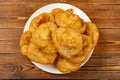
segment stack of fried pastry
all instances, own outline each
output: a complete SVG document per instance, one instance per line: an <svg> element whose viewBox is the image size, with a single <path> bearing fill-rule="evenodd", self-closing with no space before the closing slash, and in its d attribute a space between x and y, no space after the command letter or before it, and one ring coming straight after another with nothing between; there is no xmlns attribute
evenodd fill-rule
<svg viewBox="0 0 120 80"><path fill-rule="evenodd" d="M96 45L98 40L99 34L98 30L95 24L91 22L83 22L85 21L78 16L79 15L74 14L74 10L73 9L69 9L65 10L59 8L55 8L49 13L42 13L36 17L32 19L31 24L30 22L29 30L28 30L25 32L23 32L20 42L20 46L22 54L26 56L31 60L42 64L51 64L55 65L57 69L58 69L62 72L70 72L77 71L80 67L80 66L87 58L90 52Z"/></svg>

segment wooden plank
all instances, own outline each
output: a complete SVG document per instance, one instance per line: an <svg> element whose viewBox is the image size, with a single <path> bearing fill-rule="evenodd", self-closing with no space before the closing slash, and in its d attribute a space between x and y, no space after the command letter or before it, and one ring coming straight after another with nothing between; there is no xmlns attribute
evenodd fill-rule
<svg viewBox="0 0 120 80"><path fill-rule="evenodd" d="M86 71L84 70L93 71L120 71L120 66L115 65L117 66L91 66L93 67L89 66L83 65L85 66L81 67L80 71Z"/></svg>
<svg viewBox="0 0 120 80"><path fill-rule="evenodd" d="M92 4L119 4L120 2L119 0L111 0L107 1L103 0L98 1L94 0L74 0L76 1L68 0L60 0L64 2L65 1L69 3L75 3L73 4L77 3L81 3Z"/></svg>
<svg viewBox="0 0 120 80"><path fill-rule="evenodd" d="M74 3L90 3L88 4L92 3L91 4L95 3L100 4L116 4L120 3L120 1L118 0L111 0L107 1L103 0L96 0L98 1L94 0L54 0L50 1L46 0L33 0L35 1L31 0L23 0L25 1L19 0L16 1L12 0L1 0L1 4L19 4L24 3L22 4L31 3L42 3L43 4L44 2L44 4L47 3L45 4L50 3L63 2L72 3L76 4ZM41 4L40 4L40 5L41 5Z"/></svg>
<svg viewBox="0 0 120 80"><path fill-rule="evenodd" d="M98 44L95 48L93 55L96 56L116 56L114 55L119 56L120 56L120 45L116 45L108 44L110 45L102 44Z"/></svg>
<svg viewBox="0 0 120 80"><path fill-rule="evenodd" d="M88 80L91 79L119 79L120 78L119 75L120 77L119 71L107 71L109 72L105 71L96 71L98 72L94 71L81 71L67 74L61 75L57 75L45 73L40 74L42 73L40 71L36 71L36 73L33 72L31 75L30 72L27 72L20 75L26 75L25 78L26 79L27 78L31 79L29 78L33 78L38 79L36 78L40 79L38 78L45 79L85 79L83 80L88 79ZM47 78L44 77L45 75L46 77ZM29 76L27 75L30 74ZM114 75L111 75L112 74Z"/></svg>
<svg viewBox="0 0 120 80"><path fill-rule="evenodd" d="M119 56L120 54L120 43L108 43L110 42L106 43L108 42L105 43L99 42L96 47L94 51L93 56ZM0 53L22 53L20 51L19 44L19 40L0 40Z"/></svg>
<svg viewBox="0 0 120 80"><path fill-rule="evenodd" d="M85 4L75 3L77 4L72 4L86 12L119 12L120 8L119 5L115 4L117 5L113 4L109 5L110 4L101 4L97 5L91 4L87 5L89 4ZM42 6L38 4L35 3L31 5L32 4L28 3L26 4L0 4L0 11L3 12L8 11L6 12L11 12L15 13L16 12L17 14L17 11L23 11L19 13L28 12L32 12L37 9L43 6L42 4Z"/></svg>
<svg viewBox="0 0 120 80"><path fill-rule="evenodd" d="M77 5L79 4L75 5L80 8L84 11L86 12L93 22L94 22L99 26L101 27L99 28L109 28L107 27L116 28L120 28L119 26L120 24L120 15L119 17L120 12L119 12L120 10L119 5L86 5L88 4L82 5ZM29 6L29 8L25 5L27 4L22 4L18 5L12 4L14 5L1 5L0 8L0 29L2 26L5 27L3 26L7 27L4 25L8 25L4 23L6 23L7 20L9 26L11 27L13 25L9 25L9 22L13 22L10 24L13 24L14 27L14 24L16 28L17 26L16 27L17 23L19 27L21 23L21 20L26 21L31 14L37 9L40 7L36 8L35 6ZM20 23L17 22L19 22L20 20ZM4 14L5 13L7 14ZM114 14L115 13L117 14ZM25 25L25 22L24 23Z"/></svg>
<svg viewBox="0 0 120 80"><path fill-rule="evenodd" d="M11 29L13 28L6 29L2 28L4 29L0 29L0 40L19 40L23 31L23 29Z"/></svg>
<svg viewBox="0 0 120 80"><path fill-rule="evenodd" d="M111 71L107 71L109 72L103 71L96 71L98 72L94 71L80 71L75 73L71 73L63 75L59 75L47 74L48 73L45 74L41 74L42 73L38 71L35 72L37 73L32 73L30 77L27 75L26 76L26 78L31 78L35 77L33 76L34 74L36 79L39 78L45 79L46 78L42 76L46 76L47 79L51 79L49 78L54 79L85 79L83 80L88 79L88 80L91 79L119 79L120 73L119 75L119 71L113 71L115 72ZM40 74L42 75L36 75L39 74ZM26 74L27 74L28 73L23 73ZM110 75L113 74L115 75ZM30 75L30 72L29 73ZM95 74L97 75L94 75Z"/></svg>
<svg viewBox="0 0 120 80"><path fill-rule="evenodd" d="M99 28L120 28L120 20L118 19L113 20L115 19L108 19L110 20L106 19L101 19L103 20L99 19L91 19L93 23L94 22Z"/></svg>
<svg viewBox="0 0 120 80"><path fill-rule="evenodd" d="M18 28L22 28L23 29L25 25L28 18L26 18L22 17L24 18L20 18L16 19L18 18L14 19L6 20L7 19L2 19L0 22L0 29L3 28L15 28L13 29ZM120 28L119 24L120 26L120 19L116 20L118 19L114 20L112 18L111 20L103 19L105 20L97 19L92 19L92 23L93 22L100 28ZM6 23L7 23L7 24L6 25ZM114 24L113 25L113 23L114 23Z"/></svg>
<svg viewBox="0 0 120 80"><path fill-rule="evenodd" d="M84 65L86 66L120 66L120 56L92 56L89 61Z"/></svg>
<svg viewBox="0 0 120 80"><path fill-rule="evenodd" d="M118 29L113 29L115 30L111 29L100 29L100 38L97 46L93 55L99 56L103 56L106 55L104 56L113 55L119 55L120 51L120 30ZM20 53L19 43L22 32L22 29L11 29L13 28L8 29L4 28L6 29L0 29L0 53Z"/></svg>
<svg viewBox="0 0 120 80"><path fill-rule="evenodd" d="M104 19L102 20L106 19L110 20L109 19L111 20L112 18L113 20L120 19L120 15L119 17L120 12L115 12L117 13L113 12L87 12L87 15L92 19L102 19L100 20ZM115 14L114 15L114 13L115 13ZM103 17L104 17L104 18L103 19Z"/></svg>
<svg viewBox="0 0 120 80"><path fill-rule="evenodd" d="M6 79L82 79L87 80L85 79L89 80L93 79L91 80L96 79L105 79L103 80L108 79L119 80L120 76L119 78L120 74L119 75L120 72L118 71L81 71L67 74L61 75L57 75L44 72L40 70L38 70L34 71L30 69L30 70L23 72L18 72L14 73L10 72L12 73L8 72L1 72L1 74L0 78L3 79L3 78ZM7 75L4 75L5 74Z"/></svg>
<svg viewBox="0 0 120 80"><path fill-rule="evenodd" d="M0 54L0 75L1 73L0 77L1 79L4 78L6 79L11 78L20 79L27 78L25 79L36 78L49 78L54 79L58 78L60 79L62 78L67 79L71 78L71 79L75 78L74 79L82 78L80 79L88 79L105 78L115 79L120 78L120 62L119 64L120 57L116 56L104 58L105 57L93 57L87 62L85 66L82 67L79 71L72 73L61 75L55 75L47 73L41 70L40 70L32 64L31 63L29 60L20 54L10 54L12 55L6 54ZM117 61L119 62L114 63L113 59ZM109 77L112 75L111 74L113 74L112 77L113 78ZM95 65L94 66L94 67L91 66ZM7 75L4 75L5 74Z"/></svg>
<svg viewBox="0 0 120 80"><path fill-rule="evenodd" d="M120 29L99 29L100 35L99 40L112 41L120 41Z"/></svg>
<svg viewBox="0 0 120 80"><path fill-rule="evenodd" d="M0 40L0 53L21 53L20 50L19 44L19 40L13 40L15 41L11 40L7 41L6 40L2 40L1 42Z"/></svg>
<svg viewBox="0 0 120 80"><path fill-rule="evenodd" d="M120 45L119 44L115 44L109 43L110 44L102 43L98 43L98 45L97 45L93 54L95 56L115 56L116 55L117 56L118 55L119 57L120 53ZM19 45L19 41L18 40L14 41L15 40L7 40L9 41L2 40L4 41L0 41L0 53L21 53L20 50Z"/></svg>
<svg viewBox="0 0 120 80"><path fill-rule="evenodd" d="M94 19L107 20L105 19L110 20L116 20L120 21L120 15L119 17L120 12L116 12L116 15L115 13L114 15L115 12L86 12L86 13L92 21L92 19ZM15 19L19 20L24 19L28 19L31 15L33 12L32 12L28 14L26 14L18 12L8 12L8 14L4 14L5 12L5 11L1 12L0 11L1 16L0 14L0 19L3 20L17 20ZM23 16L23 14L24 14L24 15ZM14 16L13 17L13 15L14 15ZM103 19L103 17L104 17L104 18Z"/></svg>
<svg viewBox="0 0 120 80"><path fill-rule="evenodd" d="M34 6L29 4L21 4L19 5L0 5L0 15L1 13L0 17L28 17L35 11L41 7L43 6L36 4ZM84 11L89 15L94 15L95 13L97 17L99 14L100 19L103 15L105 17L109 17L107 18L108 20L110 16L110 18L113 17L118 17L119 19L119 15L117 14L120 14L120 10L119 5L89 5L85 4L81 5L77 4L74 6L76 6ZM117 15L114 14L115 12L116 14ZM7 14L4 14L5 13Z"/></svg>
<svg viewBox="0 0 120 80"><path fill-rule="evenodd" d="M0 30L0 40L19 40L23 31L22 27L21 29L4 28L3 28L1 29ZM120 41L120 29L99 29L100 35L100 36L99 40L108 41Z"/></svg>
<svg viewBox="0 0 120 80"><path fill-rule="evenodd" d="M1 20L0 23L0 29L3 28L5 29L6 27L6 29L9 28L13 29L18 28L22 28L22 30L25 25L27 20L28 19L13 19L9 20ZM6 23L7 23L7 24L6 25Z"/></svg>

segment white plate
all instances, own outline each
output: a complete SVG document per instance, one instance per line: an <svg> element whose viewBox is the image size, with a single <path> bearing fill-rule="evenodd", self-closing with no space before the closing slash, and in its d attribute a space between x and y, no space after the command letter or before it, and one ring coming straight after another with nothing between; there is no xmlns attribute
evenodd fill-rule
<svg viewBox="0 0 120 80"><path fill-rule="evenodd" d="M30 25L32 19L37 16L43 12L48 12L49 13L52 9L57 8L61 8L65 10L70 8L74 9L74 13L78 15L86 22L91 22L91 20L89 18L83 11L76 7L72 5L63 3L53 3L55 4L50 4L42 7L32 14L32 15L28 20L25 26L24 31L24 32L28 30L29 29L29 25ZM61 72L53 65L45 65L32 61L33 64L36 65L36 66L44 71L55 74L67 74L62 72ZM86 63L91 56L93 52L94 49L92 49L88 56L89 57L85 60L87 61L85 61L79 66L81 67Z"/></svg>

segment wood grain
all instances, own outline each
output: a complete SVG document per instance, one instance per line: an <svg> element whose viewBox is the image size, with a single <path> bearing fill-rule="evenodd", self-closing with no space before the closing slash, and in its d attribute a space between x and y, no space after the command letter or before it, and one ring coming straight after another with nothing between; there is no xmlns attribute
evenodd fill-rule
<svg viewBox="0 0 120 80"><path fill-rule="evenodd" d="M17 4L30 3L35 3L33 4L38 3L40 3L41 6L44 2L44 4L51 3L62 2L66 1L65 2L73 4L74 2L74 4L77 3L75 4L80 3L90 3L88 4L92 3L91 4L97 3L95 4L116 4L114 3L119 4L120 4L120 1L118 0L108 0L110 1L102 0L96 0L98 1L94 0L85 0L87 1L83 0L74 0L76 1L72 0L54 0L50 1L46 0L33 0L35 1L31 0L23 0L25 1L21 0L16 0L18 1L10 0L1 0L1 4Z"/></svg>
<svg viewBox="0 0 120 80"><path fill-rule="evenodd" d="M2 28L1 30L0 28L0 40L19 40L22 34L23 30L23 28L19 29L6 28ZM114 30L110 28L111 29L101 29L103 28L99 29L100 35L100 36L99 40L112 41L120 41L120 29L116 29L116 27ZM106 38L106 36L107 36L107 37Z"/></svg>
<svg viewBox="0 0 120 80"><path fill-rule="evenodd" d="M99 5L92 4L81 4L84 3L84 0L80 2L78 1L67 0L69 1L67 2L73 2L75 3L71 3L74 5L86 12L87 14L91 19L91 20L101 27L104 28L104 27L106 28L110 27L108 28L119 28L120 22L119 13L120 15L120 9L119 4L112 4L113 3L119 3L119 0L118 1L116 0L111 2L111 4L100 4L100 3L104 3L102 2L104 1L91 1L93 2L91 3L96 2L96 4L98 4L99 3ZM40 0L36 1L24 1L18 0L17 2L10 0L6 1L2 1L0 4L0 20L2 20L2 22L0 24L1 25L5 23L6 23L7 20L9 26L9 22L17 21L17 23L18 23L25 20L26 21L31 14L36 10L44 5L48 3L50 3L49 1L43 0L45 1ZM36 4L36 2L40 2L40 4L44 4L42 5ZM0 28L3 27L7 26L6 25L4 26L0 26ZM18 29L20 26L20 24L19 26L18 24ZM54 0L53 2L56 1L58 0ZM21 25L23 27L25 25ZM26 22L22 23L25 24L25 23ZM87 1L90 2L89 0ZM105 0L104 2L105 3ZM17 7L18 6L20 7ZM5 13L7 14L4 14ZM16 25L16 22L15 23ZM115 24L112 24L113 23Z"/></svg>
<svg viewBox="0 0 120 80"><path fill-rule="evenodd" d="M107 57L100 57L92 56L90 60L88 61L86 65L83 66L80 70L76 72L63 75L55 75L47 73L41 70L40 70L33 65L29 60L22 55L20 54L10 54L12 55L5 54L1 54L0 59L1 59L0 62L0 73L3 74L1 73L6 73L6 75L0 75L1 78L18 78L16 79L20 78L18 79L24 78L28 79L33 78L45 78L43 79L48 78L49 80L50 76L52 80L53 79L59 78L59 79L63 78L70 79L68 78L73 78L74 75L75 78L73 79L80 79L78 78L85 79L89 79L90 76L91 79L95 79L96 78L92 76L94 76L103 78L108 78L113 74L111 78L112 79L119 78L120 74L119 75L120 67L120 62L119 64L120 57L116 56L109 57L105 58ZM116 63L113 62L116 61ZM4 64L3 62L4 60ZM96 72L96 76L95 74ZM109 74L110 72L111 74Z"/></svg>
<svg viewBox="0 0 120 80"><path fill-rule="evenodd" d="M110 80L119 80L120 78L120 0L23 0L0 0L0 79L83 79L83 80L87 79L91 79ZM66 3L71 4L83 10L90 18L93 22L97 24L98 28L99 28L100 36L98 44L95 49L93 54L89 61L82 67L79 71L67 74L61 75L50 74L39 69L32 64L30 60L21 54L19 46L19 41L24 27L26 22L33 12L45 5L53 3L57 3L56 2L62 3Z"/></svg>
<svg viewBox="0 0 120 80"><path fill-rule="evenodd" d="M114 32L113 29L99 29L100 33L100 36L98 44L96 48L97 49L97 53L112 53L114 52L118 54L119 56L120 48L120 29L114 29ZM0 30L0 53L14 53L12 52L16 53L20 53L19 45L19 41L23 30L22 28L18 29L14 28L16 29L10 28L3 28L1 29ZM6 50L3 49L6 48ZM107 51L106 49L107 46Z"/></svg>

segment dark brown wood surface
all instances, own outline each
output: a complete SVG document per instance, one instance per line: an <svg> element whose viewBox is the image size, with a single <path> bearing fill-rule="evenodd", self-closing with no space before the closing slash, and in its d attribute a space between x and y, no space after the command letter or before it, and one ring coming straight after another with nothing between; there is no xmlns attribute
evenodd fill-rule
<svg viewBox="0 0 120 80"><path fill-rule="evenodd" d="M120 0L0 0L0 79L110 79L119 80L120 78ZM30 60L23 56L20 51L19 45L19 41L24 27L27 20L31 15L32 13L41 7L45 5L53 3L57 3L58 2L63 2L71 4L81 9L90 17L92 21L98 25L100 33L100 38L97 46L91 58L90 59L79 71L67 74L61 75L50 74L39 69L30 62Z"/></svg>

